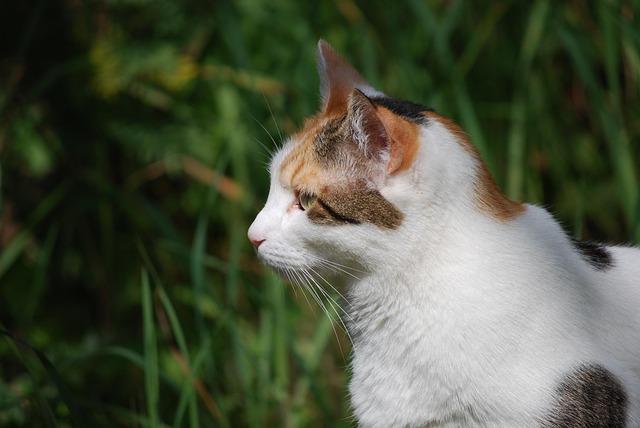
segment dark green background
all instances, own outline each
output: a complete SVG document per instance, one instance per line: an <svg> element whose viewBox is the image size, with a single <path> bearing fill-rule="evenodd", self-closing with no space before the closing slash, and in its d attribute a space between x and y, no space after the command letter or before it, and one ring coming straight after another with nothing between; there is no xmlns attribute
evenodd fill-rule
<svg viewBox="0 0 640 428"><path fill-rule="evenodd" d="M0 338L0 426L113 426L352 426L346 392L349 344L336 323L336 332L317 305L261 268L244 234L268 193L267 153L316 109L319 100L314 47L321 36L334 45L376 86L393 96L420 102L454 118L468 131L508 196L547 206L574 237L625 243L640 241L638 167L640 160L640 1L365 1L343 0L320 2L273 0L212 1L86 0L5 1L0 16L0 325L45 353L53 367L46 367L30 349L9 338Z"/></svg>

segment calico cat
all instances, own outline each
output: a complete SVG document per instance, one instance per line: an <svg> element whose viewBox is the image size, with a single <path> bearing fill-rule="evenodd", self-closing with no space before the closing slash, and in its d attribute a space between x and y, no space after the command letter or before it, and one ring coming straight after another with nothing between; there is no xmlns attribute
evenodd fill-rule
<svg viewBox="0 0 640 428"><path fill-rule="evenodd" d="M268 200L247 233L261 260L283 275L298 277L337 266L347 284L346 320L353 341L352 374L349 387L353 411L360 427L637 427L640 421L640 250L630 247L608 246L572 241L546 209L509 200L498 188L466 134L455 122L419 105L390 98L373 88L324 41L319 41L318 55L323 107L275 155L270 164L271 184ZM358 268L358 274L351 276L348 267Z"/></svg>

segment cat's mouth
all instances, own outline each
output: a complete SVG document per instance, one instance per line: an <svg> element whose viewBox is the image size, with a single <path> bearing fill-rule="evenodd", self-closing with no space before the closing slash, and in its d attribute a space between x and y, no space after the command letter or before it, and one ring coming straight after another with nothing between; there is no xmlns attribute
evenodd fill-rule
<svg viewBox="0 0 640 428"><path fill-rule="evenodd" d="M292 275L300 269L297 267L289 264L271 260L267 258L263 257L259 257L263 264L265 265L281 277L286 278L287 275Z"/></svg>
<svg viewBox="0 0 640 428"><path fill-rule="evenodd" d="M296 265L280 260L262 256L258 256L261 262L274 272L284 281L296 285L301 285L312 282L318 275L317 270L319 268L306 265Z"/></svg>
<svg viewBox="0 0 640 428"><path fill-rule="evenodd" d="M313 268L313 266L309 266L309 262L300 251L296 251L282 246L274 242L264 242L256 252L260 261L280 275L282 277L286 277L286 275L294 275L307 268Z"/></svg>
<svg viewBox="0 0 640 428"><path fill-rule="evenodd" d="M294 284L324 284L333 286L333 283L344 284L353 280L357 280L361 279L365 272L360 269L333 261L323 257L301 250L297 250L287 249L283 251L278 245L273 247L261 245L258 252L258 257L260 261L276 273L279 277L288 282Z"/></svg>

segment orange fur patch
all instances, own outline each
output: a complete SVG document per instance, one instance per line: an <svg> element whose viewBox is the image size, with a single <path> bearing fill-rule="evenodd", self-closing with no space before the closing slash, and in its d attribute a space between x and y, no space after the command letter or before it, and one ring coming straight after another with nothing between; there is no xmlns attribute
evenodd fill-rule
<svg viewBox="0 0 640 428"><path fill-rule="evenodd" d="M376 112L377 116L383 124L388 135L391 141L390 148L390 158L388 168L388 173L391 174L409 169L413 163L418 150L419 142L418 136L419 132L419 128L417 124L410 122L395 114L386 108L378 106Z"/></svg>
<svg viewBox="0 0 640 428"><path fill-rule="evenodd" d="M332 117L325 115L319 115L306 119L302 130L293 136L293 140L297 142L292 149L283 160L280 166L280 180L282 184L293 189L301 190L305 190L311 193L317 194L323 184L323 170L320 165L316 162L313 155L313 147L315 138L327 122Z"/></svg>
<svg viewBox="0 0 640 428"><path fill-rule="evenodd" d="M429 119L437 121L447 128L456 138L459 143L466 151L472 155L477 162L478 166L478 173L477 180L475 184L476 198L476 202L480 209L497 219L503 221L507 221L515 218L525 211L525 206L521 203L508 199L499 188L482 160L478 151L471 142L468 136L455 122L448 118L433 112L426 112L425 116Z"/></svg>
<svg viewBox="0 0 640 428"><path fill-rule="evenodd" d="M312 221L319 224L336 225L350 223L371 223L383 228L395 229L402 223L403 214L377 191L370 189L355 177L348 175L358 170L344 172L329 164L323 164L326 158L318 156L318 137L340 119L340 115L329 115L325 113L313 117L305 121L304 128L293 137L295 144L280 164L280 180L283 185L296 191L309 193L318 197L317 202L309 209L307 214ZM396 117L392 117L392 113L384 109L385 128L396 147L392 154L395 171L408 168L417 150L417 129L416 125ZM343 172L347 180L341 180Z"/></svg>

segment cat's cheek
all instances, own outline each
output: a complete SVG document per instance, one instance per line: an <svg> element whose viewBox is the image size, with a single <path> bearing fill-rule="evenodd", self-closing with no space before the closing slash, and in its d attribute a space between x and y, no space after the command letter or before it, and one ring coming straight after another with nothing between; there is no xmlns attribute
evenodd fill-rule
<svg viewBox="0 0 640 428"><path fill-rule="evenodd" d="M282 228L285 233L291 230L295 232L298 228L303 228L308 220L306 217L306 212L298 208L289 208L284 214L281 222Z"/></svg>

